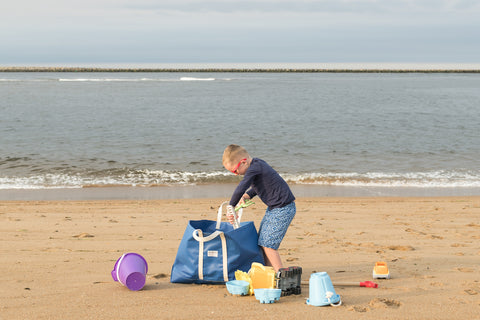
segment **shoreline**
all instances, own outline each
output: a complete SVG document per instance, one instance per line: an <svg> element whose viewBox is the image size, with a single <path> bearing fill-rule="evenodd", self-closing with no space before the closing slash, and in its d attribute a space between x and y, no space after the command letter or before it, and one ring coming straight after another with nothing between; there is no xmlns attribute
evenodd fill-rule
<svg viewBox="0 0 480 320"><path fill-rule="evenodd" d="M46 200L51 201L74 200L154 200L177 199L199 199L222 198L229 199L237 184L206 184L200 185L140 187L122 186L75 188L31 189L0 189L0 201L31 201ZM304 185L290 184L292 191L297 198L314 197L324 198L335 197L438 197L463 196L480 196L480 187L388 187L344 186Z"/></svg>

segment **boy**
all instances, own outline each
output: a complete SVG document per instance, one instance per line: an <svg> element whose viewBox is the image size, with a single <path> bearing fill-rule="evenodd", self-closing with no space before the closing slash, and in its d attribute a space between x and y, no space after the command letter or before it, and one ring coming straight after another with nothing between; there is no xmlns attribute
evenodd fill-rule
<svg viewBox="0 0 480 320"><path fill-rule="evenodd" d="M245 203L245 199L251 199L257 195L268 207L262 220L259 230L259 235L258 244L262 249L264 254L266 265L273 267L276 273L283 267L281 259L278 251L280 244L283 239L290 224L296 213L295 198L288 185L282 177L269 165L263 160L256 158L252 158L244 148L240 146L232 144L227 147L224 151L222 161L225 168L235 174L244 176L242 180L236 188L230 200L230 212L234 212L233 208L239 204ZM229 222L233 223L233 218Z"/></svg>

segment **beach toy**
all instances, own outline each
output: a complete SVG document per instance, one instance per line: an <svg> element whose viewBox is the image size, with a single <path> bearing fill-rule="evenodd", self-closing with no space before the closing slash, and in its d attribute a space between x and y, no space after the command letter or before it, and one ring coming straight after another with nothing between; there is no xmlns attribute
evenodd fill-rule
<svg viewBox="0 0 480 320"><path fill-rule="evenodd" d="M273 267L265 266L259 263L255 262L251 264L251 268L248 273L251 279L251 284L254 290L257 289L271 289L276 288L276 282L275 271Z"/></svg>
<svg viewBox="0 0 480 320"><path fill-rule="evenodd" d="M245 208L249 206L254 204L255 203L251 200L248 200L246 201L242 204L241 204L236 207L235 206L235 211L237 211L243 208Z"/></svg>
<svg viewBox="0 0 480 320"><path fill-rule="evenodd" d="M376 262L376 263L373 270L373 278L376 279L389 279L390 277L390 275L386 262Z"/></svg>
<svg viewBox="0 0 480 320"><path fill-rule="evenodd" d="M228 217L232 217L234 230L240 227L241 218L243 213L243 208L245 208L255 203L251 200L247 200L242 204L239 205L234 208L230 205L228 205L228 202L223 202L219 208L218 213L218 218L219 220L222 215L223 210L223 206L227 204L226 208L227 208L226 216Z"/></svg>
<svg viewBox="0 0 480 320"><path fill-rule="evenodd" d="M374 282L370 281L366 281L362 282L335 282L334 285L337 286L356 286L372 288L378 288L378 284Z"/></svg>
<svg viewBox="0 0 480 320"><path fill-rule="evenodd" d="M114 268L111 273L113 280L119 282L130 290L135 291L141 290L145 284L146 276L148 270L148 266L146 260L140 255L136 253L126 253L121 256L116 262Z"/></svg>
<svg viewBox="0 0 480 320"><path fill-rule="evenodd" d="M237 270L236 272L235 270L235 279L245 281L249 283L249 288L248 293L249 295L253 295L254 293L252 283L252 281L249 275L245 272L241 270Z"/></svg>
<svg viewBox="0 0 480 320"><path fill-rule="evenodd" d="M362 282L334 282L333 285L336 286L355 286L371 288L378 288L378 284L374 282L370 281L366 281ZM302 280L301 285L308 285L308 281L303 281Z"/></svg>
<svg viewBox="0 0 480 320"><path fill-rule="evenodd" d="M233 295L247 295L249 291L250 285L251 284L247 281L241 280L233 280L226 282L226 286L229 293Z"/></svg>
<svg viewBox="0 0 480 320"><path fill-rule="evenodd" d="M320 272L311 274L309 284L309 299L305 302L309 305L318 306L326 306L328 305L337 306L341 305L341 299L339 295L335 291L333 285L329 276L326 272Z"/></svg>
<svg viewBox="0 0 480 320"><path fill-rule="evenodd" d="M301 284L302 268L298 266L292 266L294 267L282 268L278 270L277 277L277 281L276 288L282 289L282 296L285 296L293 294L297 295L301 293Z"/></svg>
<svg viewBox="0 0 480 320"><path fill-rule="evenodd" d="M256 299L260 301L260 303L266 304L270 304L280 299L281 293L281 289L254 289L254 292Z"/></svg>

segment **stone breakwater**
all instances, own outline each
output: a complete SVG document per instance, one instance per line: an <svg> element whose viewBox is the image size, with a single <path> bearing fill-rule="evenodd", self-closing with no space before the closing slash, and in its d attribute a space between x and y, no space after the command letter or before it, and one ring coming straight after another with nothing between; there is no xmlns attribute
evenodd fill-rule
<svg viewBox="0 0 480 320"><path fill-rule="evenodd" d="M85 67L0 67L0 72L120 72L143 73L147 72L182 73L266 73L480 73L480 69L379 69L375 68L355 69L325 69L317 68L313 69L293 68L107 68Z"/></svg>

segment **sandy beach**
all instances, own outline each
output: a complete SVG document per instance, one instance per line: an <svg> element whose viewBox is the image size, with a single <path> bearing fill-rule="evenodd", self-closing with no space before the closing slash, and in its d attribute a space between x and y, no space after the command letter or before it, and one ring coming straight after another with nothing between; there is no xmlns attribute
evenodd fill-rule
<svg viewBox="0 0 480 320"><path fill-rule="evenodd" d="M0 293L0 319L11 319L279 319L480 319L480 310L480 196L463 197L301 197L297 199L297 215L280 249L285 266L300 266L304 269L302 279L306 282L312 272L326 271L334 283L372 281L372 270L376 261L386 261L392 278L388 280L375 280L379 285L378 289L353 286L335 286L336 293L342 297L341 307L313 307L304 303L309 296L308 285L302 287L302 294L284 297L274 304L261 304L252 296L238 297L229 295L224 285L190 285L169 283L169 274L183 233L189 220L215 219L217 208L224 198L143 200L47 201L0 201L0 212L2 253L0 257L2 289ZM149 268L145 287L140 291L131 291L111 279L110 273L117 259L125 252L137 252L146 258ZM266 206L257 201L256 205L245 210L244 220L253 220L258 227Z"/></svg>

